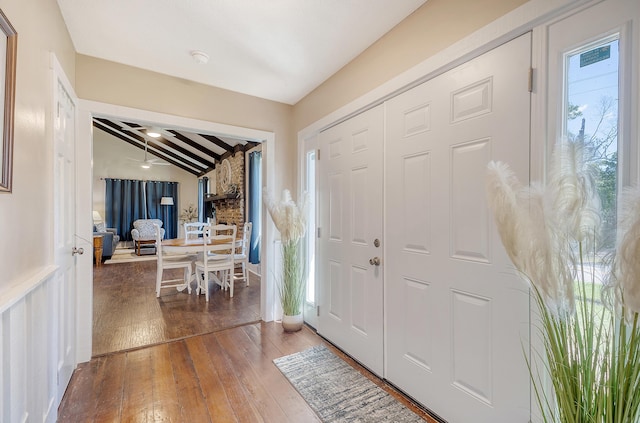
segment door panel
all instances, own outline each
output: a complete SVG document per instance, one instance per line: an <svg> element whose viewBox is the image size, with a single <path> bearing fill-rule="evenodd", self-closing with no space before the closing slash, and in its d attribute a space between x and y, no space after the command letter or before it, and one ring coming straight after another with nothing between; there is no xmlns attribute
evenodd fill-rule
<svg viewBox="0 0 640 423"><path fill-rule="evenodd" d="M76 222L75 209L76 205L75 182L75 104L62 83L56 79L57 84L54 89L54 177L55 259L59 269L56 274L55 281L59 322L57 366L58 374L58 402L60 401L69 382L76 363L76 271L76 259L72 254L75 244L75 228Z"/></svg>
<svg viewBox="0 0 640 423"><path fill-rule="evenodd" d="M385 218L387 222L385 236L386 378L446 420L458 422L527 422L529 417L529 377L521 347L528 344L529 300L527 287L516 275L503 249L485 200L484 184L487 162L499 159L510 164L522 182L529 181L529 107L528 76L530 64L530 37L528 33L388 101L385 153Z"/></svg>
<svg viewBox="0 0 640 423"><path fill-rule="evenodd" d="M319 251L319 307L318 332L337 345L379 375L383 375L383 282L381 266L371 265L368 260L376 256L381 257L382 248L374 245L374 239L382 239L382 188L383 106L379 106L320 133L319 186L319 200L318 204L320 228Z"/></svg>

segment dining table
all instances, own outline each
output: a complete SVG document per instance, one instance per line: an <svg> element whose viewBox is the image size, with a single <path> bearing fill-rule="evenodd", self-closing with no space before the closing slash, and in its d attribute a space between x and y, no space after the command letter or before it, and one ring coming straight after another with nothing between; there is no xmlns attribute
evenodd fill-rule
<svg viewBox="0 0 640 423"><path fill-rule="evenodd" d="M202 252L204 245L203 237L189 239L181 238L166 239L162 241L162 250L167 253L178 254L192 254ZM208 251L219 251L228 250L228 244L232 237L225 235L217 235L212 237L210 242L212 245L208 249ZM236 239L234 243L235 248L238 248L242 246L242 239ZM219 249L215 247L219 245Z"/></svg>
<svg viewBox="0 0 640 423"><path fill-rule="evenodd" d="M202 253L204 248L204 238L202 237L186 239L184 237L162 240L162 253L185 255L188 255ZM226 250L229 254L233 254L234 252L229 251L229 244L233 237L226 235L215 235L210 238L210 246L206 247L208 252L216 252L221 253ZM222 287L224 285L218 276L214 274L212 276L214 282ZM236 239L234 245L234 249L242 246L242 239ZM195 272L192 277L196 277Z"/></svg>

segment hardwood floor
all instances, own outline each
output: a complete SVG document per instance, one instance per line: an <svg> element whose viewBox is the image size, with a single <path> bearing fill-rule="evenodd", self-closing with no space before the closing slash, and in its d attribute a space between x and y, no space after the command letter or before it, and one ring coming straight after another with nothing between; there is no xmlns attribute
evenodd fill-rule
<svg viewBox="0 0 640 423"><path fill-rule="evenodd" d="M348 363L431 423L436 422L408 399L317 335L308 327L297 333L284 333L280 324L259 322L260 283L254 276L248 289L242 281L236 282L234 298L215 287L208 305L203 297L169 289L163 290L159 300L155 295L155 261L102 265L94 270L94 356L90 362L80 364L74 373L58 411L58 422L319 422L318 417L271 361L276 358L304 350L314 345L325 344Z"/></svg>
<svg viewBox="0 0 640 423"><path fill-rule="evenodd" d="M156 261L143 261L139 262L112 264L94 267L93 356L142 347L259 321L260 317L260 280L251 273L250 286L246 287L244 281L236 281L233 298L214 284L210 302L206 303L204 295L196 296L194 291L190 296L187 291L179 292L174 289L162 289L160 298L156 298L155 289ZM164 278L181 277L181 269L168 270Z"/></svg>
<svg viewBox="0 0 640 423"><path fill-rule="evenodd" d="M302 331L291 334L283 332L280 324L262 322L192 337L132 351L110 354L94 358L88 363L81 364L75 372L59 409L58 422L259 422L319 422L313 411L275 366L271 360L323 343L362 373L431 423L436 423L403 396L338 351L305 326Z"/></svg>

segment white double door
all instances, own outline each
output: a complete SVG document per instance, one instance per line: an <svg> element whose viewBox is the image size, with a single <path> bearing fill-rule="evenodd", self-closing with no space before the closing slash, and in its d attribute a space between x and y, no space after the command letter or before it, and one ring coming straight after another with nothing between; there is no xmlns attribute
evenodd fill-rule
<svg viewBox="0 0 640 423"><path fill-rule="evenodd" d="M320 300L318 332L446 420L453 422L527 422L530 415L529 378L522 350L529 345L529 299L527 286L517 278L504 252L486 204L484 184L487 163L492 159L508 162L525 184L529 175L529 146L530 96L528 88L531 36L527 34L441 75L339 125L321 133L319 170L320 214L319 264ZM380 266L369 263L373 257L380 257Z"/></svg>

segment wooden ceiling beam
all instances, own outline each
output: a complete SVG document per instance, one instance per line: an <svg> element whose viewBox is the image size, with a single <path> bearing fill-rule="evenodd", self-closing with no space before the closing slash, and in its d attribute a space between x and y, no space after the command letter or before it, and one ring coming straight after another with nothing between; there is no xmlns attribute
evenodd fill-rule
<svg viewBox="0 0 640 423"><path fill-rule="evenodd" d="M228 144L219 138L215 136L207 134L200 134L201 136L214 144L228 152L229 151L233 150L233 147L229 144ZM225 153L224 152L223 157Z"/></svg>
<svg viewBox="0 0 640 423"><path fill-rule="evenodd" d="M94 118L93 125L98 128L123 141L144 151L144 138L140 137L135 134L124 134L120 131L114 128L114 127L109 120L98 118ZM196 176L201 176L202 172L201 168L193 168L184 164L183 162L176 159L171 155L162 151L155 151L149 153L161 158L174 165ZM130 138L130 137L136 138L134 140Z"/></svg>
<svg viewBox="0 0 640 423"><path fill-rule="evenodd" d="M166 131L172 133L178 140L203 153L208 156L213 157L214 161L212 162L207 160L205 164L209 167L213 166L216 160L220 160L220 154L214 152L214 151L210 150L198 143L185 136L174 130Z"/></svg>
<svg viewBox="0 0 640 423"><path fill-rule="evenodd" d="M162 137L147 139L127 130L122 130L120 126L113 122L107 119L98 119L102 122L110 127L117 132L123 133L136 139L143 143L147 142L147 143L168 156L172 157L174 161L183 162L187 165L196 168L199 172L213 164L199 156L169 141ZM180 153L188 158L188 160L167 149L168 147Z"/></svg>
<svg viewBox="0 0 640 423"><path fill-rule="evenodd" d="M94 126L144 151L145 142L149 147L149 153L161 158L171 164L199 177L204 175L214 170L218 162L239 152L244 152L258 145L260 143L247 141L241 142L233 146L213 135L205 134L197 134L219 148L223 149L224 153L220 154L175 130L169 129L164 130L174 135L171 137L149 138L142 136L136 131L130 131L122 128L126 127L137 128L140 124L102 118L94 118ZM187 146L197 151L187 149L183 146ZM175 142L171 142L171 138L175 138ZM202 153L205 157L198 153Z"/></svg>
<svg viewBox="0 0 640 423"><path fill-rule="evenodd" d="M162 146L173 149L186 156L192 161L198 163L189 163L192 165L201 169L205 168L212 164L207 160L192 152L181 147L161 136L160 138L155 138L150 142L159 147ZM168 150L166 154L171 154ZM180 156L176 156L177 159Z"/></svg>
<svg viewBox="0 0 640 423"><path fill-rule="evenodd" d="M260 143L254 142L249 142L249 141L245 144L238 144L233 147L232 150L228 151L221 156L219 161L218 162L218 163L225 159L226 158L233 156L235 156L236 153L241 152L245 152L250 149L258 145Z"/></svg>

